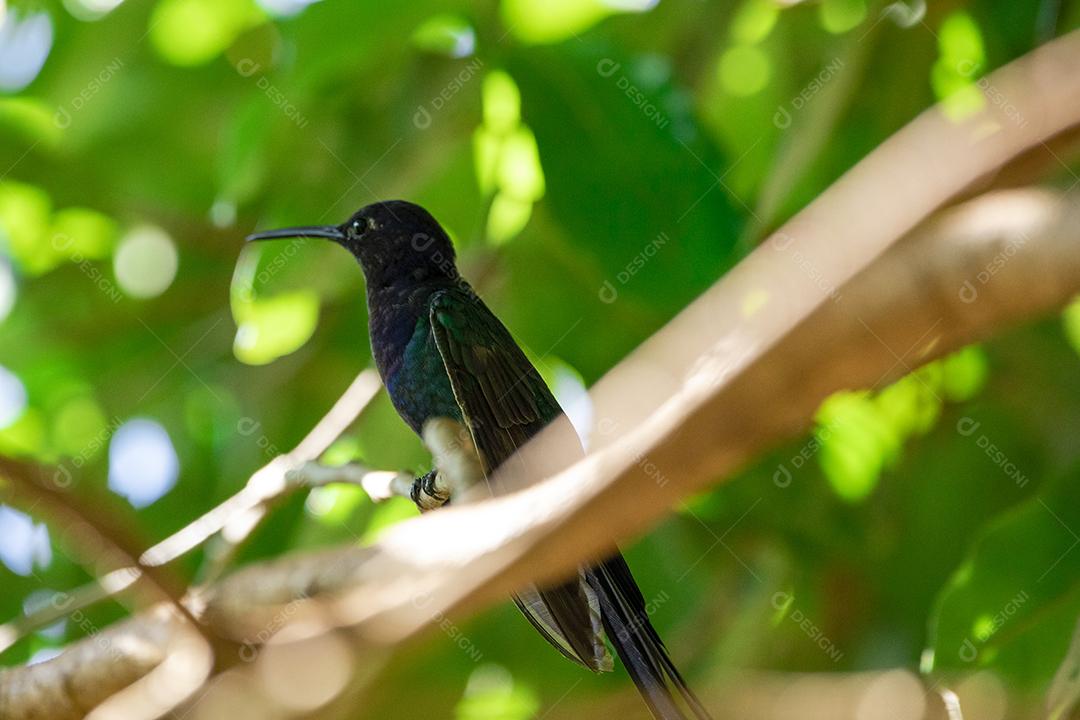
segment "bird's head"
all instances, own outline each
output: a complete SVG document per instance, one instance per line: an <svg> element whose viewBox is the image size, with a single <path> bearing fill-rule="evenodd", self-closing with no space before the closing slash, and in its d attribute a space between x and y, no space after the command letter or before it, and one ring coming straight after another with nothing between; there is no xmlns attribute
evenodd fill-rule
<svg viewBox="0 0 1080 720"><path fill-rule="evenodd" d="M404 281L414 282L457 277L453 245L440 224L423 208L410 202L397 200L374 203L361 208L344 223L337 226L301 226L257 233L247 236L248 241L295 237L318 237L330 239L348 249L360 263L370 286L385 286Z"/></svg>

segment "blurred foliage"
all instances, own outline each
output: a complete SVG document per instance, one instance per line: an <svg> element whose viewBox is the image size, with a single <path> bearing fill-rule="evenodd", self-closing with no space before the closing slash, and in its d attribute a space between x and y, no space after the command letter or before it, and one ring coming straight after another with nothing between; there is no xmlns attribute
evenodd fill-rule
<svg viewBox="0 0 1080 720"><path fill-rule="evenodd" d="M983 102L973 83L983 74L1080 24L1080 4L1075 1L898 3L846 0L777 4L768 0L705 3L524 0L386 3L333 0L8 0L0 29L0 451L59 464L58 476L140 500L138 532L148 541L164 537L239 488L252 471L299 440L369 361L362 277L340 248L301 239L243 247L241 238L254 227L339 222L365 202L401 196L424 204L443 222L458 245L461 265L583 424L590 420L579 393L723 274L761 237L936 99L959 118ZM741 669L838 672L906 665L947 684L973 671L990 672L1020 701L1040 706L1080 611L1076 427L1080 427L1080 304L1064 314L934 363L889 386L836 395L822 406L814 433L768 454L729 483L696 498L627 552L659 627L694 684L709 685ZM570 717L631 691L624 675L590 676L556 655L507 604L400 652L356 717ZM278 508L245 549L243 561L339 542L368 542L382 528L415 512L405 500L375 506L355 488L323 488ZM0 513L0 616L4 621L90 579L63 530L5 508ZM423 471L429 465L424 450L381 396L325 459ZM3 655L5 665L41 658L127 612L111 602L30 636ZM205 570L206 553L198 551L180 569L194 579ZM1046 182L1071 186L1076 169L1063 168ZM124 490L133 466L143 495Z"/></svg>

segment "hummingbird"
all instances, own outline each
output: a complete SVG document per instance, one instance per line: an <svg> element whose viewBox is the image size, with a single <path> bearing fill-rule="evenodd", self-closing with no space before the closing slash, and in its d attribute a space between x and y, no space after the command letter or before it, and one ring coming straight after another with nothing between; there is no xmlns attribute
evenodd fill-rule
<svg viewBox="0 0 1080 720"><path fill-rule="evenodd" d="M580 441L548 386L504 325L458 273L453 242L437 220L421 206L403 200L376 202L360 209L341 225L294 227L250 234L247 241L302 237L325 238L347 249L357 259L365 277L370 339L375 363L398 415L418 435L428 420L447 417L467 428L487 479L532 437L551 424L572 435L576 454L583 455ZM690 717L707 720L710 716L682 678L648 616L645 600L622 555L616 552L599 563L581 567L572 578L560 584L526 587L514 594L514 602L539 633L565 657L595 672L612 671L614 664L604 640L605 634L656 719L671 720ZM411 496L418 505L431 496L435 470L416 479Z"/></svg>

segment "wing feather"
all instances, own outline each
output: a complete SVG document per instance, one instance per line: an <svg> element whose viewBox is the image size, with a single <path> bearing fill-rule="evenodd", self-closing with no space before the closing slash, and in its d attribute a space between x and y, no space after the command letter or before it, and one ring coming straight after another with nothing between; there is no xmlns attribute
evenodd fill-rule
<svg viewBox="0 0 1080 720"><path fill-rule="evenodd" d="M433 336L447 371L456 400L480 456L485 475L489 476L521 446L553 420L569 425L546 384L502 324L476 296L461 287L436 292L432 297L429 315ZM540 633L567 657L594 670L611 670L612 659L603 640L598 603L580 571L576 577L559 586L542 588L530 586L515 596L515 602Z"/></svg>

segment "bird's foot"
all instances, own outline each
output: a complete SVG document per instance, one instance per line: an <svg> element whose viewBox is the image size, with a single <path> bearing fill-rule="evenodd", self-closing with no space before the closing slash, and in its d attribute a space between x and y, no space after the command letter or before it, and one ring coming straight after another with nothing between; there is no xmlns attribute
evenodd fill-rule
<svg viewBox="0 0 1080 720"><path fill-rule="evenodd" d="M448 503L450 499L449 489L438 473L438 469L434 469L428 473L415 479L409 496L421 512L437 509Z"/></svg>

